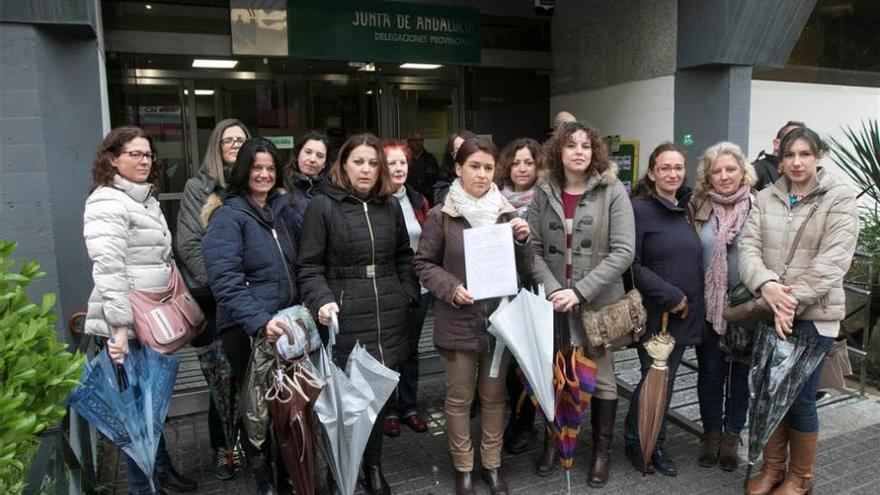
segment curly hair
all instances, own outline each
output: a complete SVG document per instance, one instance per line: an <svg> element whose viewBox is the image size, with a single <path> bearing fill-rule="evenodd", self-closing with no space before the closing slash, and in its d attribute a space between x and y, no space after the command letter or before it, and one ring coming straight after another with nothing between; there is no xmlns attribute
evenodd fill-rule
<svg viewBox="0 0 880 495"><path fill-rule="evenodd" d="M118 173L116 168L112 165L112 160L119 157L127 143L137 138L142 138L148 141L151 151L155 150L152 139L147 132L137 126L121 126L110 131L105 137L97 150L92 169L93 182L89 190L90 194L99 187L113 185L113 178ZM159 175L158 159L152 163L147 181L153 185L152 194L158 198L159 192L157 182Z"/></svg>
<svg viewBox="0 0 880 495"><path fill-rule="evenodd" d="M393 150L399 149L403 153L408 165L413 163L413 158L412 151L404 141L400 140L383 140L381 143L383 150L386 155L386 159L388 153Z"/></svg>
<svg viewBox="0 0 880 495"><path fill-rule="evenodd" d="M565 171L562 156L563 149L573 134L582 131L586 133L592 149L591 160L586 171L587 176L603 173L609 166L608 152L604 142L596 129L579 122L567 122L560 125L555 131L544 147L546 165L551 177L561 185L566 184Z"/></svg>
<svg viewBox="0 0 880 495"><path fill-rule="evenodd" d="M536 140L529 138L521 138L513 140L503 149L500 155L498 166L495 175L497 185L502 188L506 186L513 187L510 177L511 170L516 153L521 149L528 149L535 163L536 174L540 174L545 168L544 153L542 146Z"/></svg>
<svg viewBox="0 0 880 495"><path fill-rule="evenodd" d="M344 167L353 150L361 146L373 148L376 152L379 163L377 180L368 197L383 199L392 196L397 188L393 184L386 164L384 152L377 137L369 133L350 136L340 148L339 154L330 171L330 183L335 186L355 194L355 190Z"/></svg>
<svg viewBox="0 0 880 495"><path fill-rule="evenodd" d="M649 157L648 170L653 171L656 165L657 158L663 153L669 151L680 153L686 162L687 156L687 152L685 148L669 141L662 143L655 148ZM649 175L646 172L640 181L632 188L631 197L635 198L640 197L652 197L656 195L656 185L654 181L650 179Z"/></svg>
<svg viewBox="0 0 880 495"><path fill-rule="evenodd" d="M739 146L731 142L724 141L716 144L706 149L700 159L697 171L697 178L694 187L694 198L702 200L707 196L708 191L712 189L711 180L711 171L719 158L725 155L731 156L737 163L743 175L743 181L752 188L758 180L754 168L747 160L744 154Z"/></svg>

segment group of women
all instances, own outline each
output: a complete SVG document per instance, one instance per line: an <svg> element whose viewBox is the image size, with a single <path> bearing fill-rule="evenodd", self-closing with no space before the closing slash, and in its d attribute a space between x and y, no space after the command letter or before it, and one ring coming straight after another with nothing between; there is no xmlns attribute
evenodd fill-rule
<svg viewBox="0 0 880 495"><path fill-rule="evenodd" d="M381 465L383 436L399 436L402 422L415 431L428 430L417 408L418 344L429 301L433 301L434 339L446 373L445 424L458 494L474 493L476 481L470 425L475 394L480 398L480 477L494 495L510 492L500 464L503 444L512 452L526 451L534 435L534 408L523 396L512 357L504 355L499 376L489 375L495 341L486 328L499 299L476 300L467 288L463 231L504 222L511 224L518 278L523 286L543 285L555 311L559 344L585 347L597 367L596 388L591 403L591 451L588 485L602 488L609 480L612 436L618 407L613 353L589 346L579 311L598 309L624 296L623 274L630 272L648 313L647 338L659 331L663 313L671 314L667 329L677 341L669 362L670 390L685 347L696 346L699 363L699 401L705 433L698 463L734 471L747 405L747 364L729 359L718 344L729 327L722 314L728 289L741 282L768 303L780 339L797 332L815 334L829 347L843 317L842 279L853 253L858 229L854 193L818 165L827 149L815 132L801 127L782 139L782 179L757 195L752 189L755 174L737 145L725 141L707 149L700 160L694 192L685 196L686 151L668 142L651 152L645 178L628 194L597 130L577 122L561 124L543 147L531 139L513 140L500 155L492 141L461 130L451 137L444 157L451 179L435 186L435 206L405 184L411 153L403 141L381 141L370 133L349 137L328 166L329 139L316 131L301 138L285 166L271 141L254 137L238 120L224 120L212 132L200 174L187 183L178 218L176 259L208 293L199 300L212 322L196 346L219 340L231 366L233 382L241 386L255 341L275 342L285 330L272 315L290 305L305 304L324 329L336 313L340 328L332 358L342 367L358 341L378 360L402 373L399 386L371 433L361 462L366 493L391 493ZM94 185L86 204L84 233L95 276L87 331L105 337L111 357L120 363L134 341L128 290L165 288L173 264L171 236L155 196L156 154L150 138L137 127L121 127L108 133L93 165ZM810 489L818 426L815 403L818 369L764 449L764 467L748 487L748 494L802 493ZM260 494L289 492L282 463L271 464L266 445L255 447L243 434L241 442ZM623 426L626 455L637 469L643 469L637 420L639 382ZM162 443L157 454L156 485L183 492L196 486L174 470ZM209 413L209 430L221 480L233 476L216 411ZM665 423L647 470L673 476L677 469L665 447ZM808 209L816 210L782 282L780 263ZM535 467L539 475L550 474L558 462L549 429ZM130 461L127 470L131 493L146 493L149 482ZM640 347L643 381L651 359Z"/></svg>

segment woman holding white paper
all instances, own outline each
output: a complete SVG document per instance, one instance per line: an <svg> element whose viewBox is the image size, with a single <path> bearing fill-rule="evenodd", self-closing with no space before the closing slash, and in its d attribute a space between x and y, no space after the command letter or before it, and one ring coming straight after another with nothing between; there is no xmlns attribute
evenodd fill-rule
<svg viewBox="0 0 880 495"><path fill-rule="evenodd" d="M473 377L478 376L482 422L481 460L483 465L482 478L489 485L491 494L508 494L507 484L500 471L504 424L505 390L504 376L509 354L505 354L498 377L489 378L494 339L487 331L489 316L498 305L499 298L476 301L467 288L463 234L465 230L509 222L512 227L517 274L523 278L528 272L530 263L529 248L530 229L527 222L517 216L516 209L502 196L493 182L497 149L491 141L480 138L464 141L456 154L455 171L458 178L454 180L443 203L430 209L413 264L423 284L435 297L434 342L442 357L447 377L447 392L444 408L450 449L456 473L456 494L473 493L473 448L470 436L470 407L477 384Z"/></svg>
<svg viewBox="0 0 880 495"><path fill-rule="evenodd" d="M533 234L532 247L535 257L531 278L537 283L543 284L556 312L565 314L571 341L561 344L585 347L589 346L579 309L585 307L594 310L615 302L625 295L621 275L633 260L635 244L634 214L626 190L617 177L617 166L609 161L607 151L598 132L578 122L560 124L546 145L546 160L549 172L548 177L537 184L528 215ZM596 388L591 403L592 451L588 484L595 488L605 486L610 475L609 453L617 405L617 389L612 353L600 348L589 348L585 350L597 365ZM544 476L550 474L556 465L556 454L550 432L545 435L544 449L536 464L537 474Z"/></svg>

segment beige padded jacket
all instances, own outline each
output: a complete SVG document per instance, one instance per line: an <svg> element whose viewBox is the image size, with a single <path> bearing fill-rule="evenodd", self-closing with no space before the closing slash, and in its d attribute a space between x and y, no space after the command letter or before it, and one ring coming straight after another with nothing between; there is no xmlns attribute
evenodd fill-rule
<svg viewBox="0 0 880 495"><path fill-rule="evenodd" d="M758 293L762 284L779 279L784 269L783 265L798 230L812 207L816 210L806 227L790 264L785 273L785 284L791 287L793 296L798 300L797 318L810 321L839 321L845 318L845 301L843 279L850 266L859 233L858 208L855 195L851 188L824 169L819 169L816 187L792 207L789 202L790 183L787 177L782 177L774 184L759 192L742 232L739 247L740 278L753 293Z"/></svg>

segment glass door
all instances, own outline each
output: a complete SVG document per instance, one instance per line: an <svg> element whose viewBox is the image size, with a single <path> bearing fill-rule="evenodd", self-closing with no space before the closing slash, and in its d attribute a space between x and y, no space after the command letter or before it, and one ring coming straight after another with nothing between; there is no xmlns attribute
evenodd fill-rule
<svg viewBox="0 0 880 495"><path fill-rule="evenodd" d="M425 149L433 154L441 163L448 136L460 126L461 113L459 109L458 87L453 84L385 83L383 92L384 100L383 136L396 137L405 140L412 131L420 131L423 136Z"/></svg>

